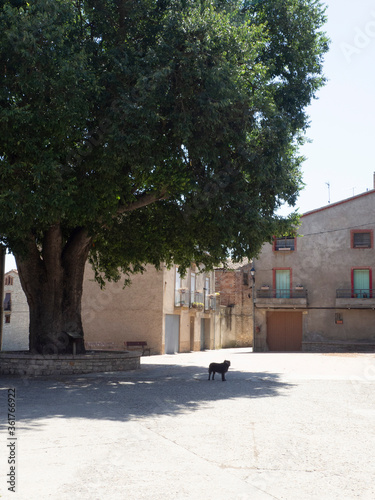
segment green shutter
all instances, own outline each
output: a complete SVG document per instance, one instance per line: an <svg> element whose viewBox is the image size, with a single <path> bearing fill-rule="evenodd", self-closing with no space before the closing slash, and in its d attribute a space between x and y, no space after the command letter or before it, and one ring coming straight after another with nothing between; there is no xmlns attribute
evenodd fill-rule
<svg viewBox="0 0 375 500"><path fill-rule="evenodd" d="M354 289L353 292L357 297L362 298L365 296L369 298L370 288L370 275L368 269L357 269L353 271L353 285Z"/></svg>
<svg viewBox="0 0 375 500"><path fill-rule="evenodd" d="M276 270L276 297L279 298L290 298L290 270Z"/></svg>

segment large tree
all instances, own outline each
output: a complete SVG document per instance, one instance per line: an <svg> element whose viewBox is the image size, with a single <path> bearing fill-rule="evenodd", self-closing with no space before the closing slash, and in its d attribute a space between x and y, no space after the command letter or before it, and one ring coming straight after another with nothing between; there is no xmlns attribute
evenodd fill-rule
<svg viewBox="0 0 375 500"><path fill-rule="evenodd" d="M175 262L186 268L192 261L209 268L230 257L237 260L254 255L275 234L287 234L295 220L274 215L281 203L294 205L301 185L299 146L308 123L305 109L324 81L321 62L328 43L322 30L324 10L317 0L137 0L0 0L0 240L13 252L30 309L30 349L35 352L64 352L69 349L64 332L82 334L81 299L85 263L90 258L99 281L140 271L146 263Z"/></svg>

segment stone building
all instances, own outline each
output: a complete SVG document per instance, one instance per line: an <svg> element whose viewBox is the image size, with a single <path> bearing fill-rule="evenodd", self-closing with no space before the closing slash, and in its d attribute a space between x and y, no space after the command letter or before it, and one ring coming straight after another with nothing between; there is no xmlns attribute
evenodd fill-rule
<svg viewBox="0 0 375 500"><path fill-rule="evenodd" d="M243 347L252 346L253 342L253 314L252 291L252 278L250 271L252 264L247 261L237 264L230 262L227 268L219 269L215 270L215 290L220 293L220 321L221 341L222 347Z"/></svg>
<svg viewBox="0 0 375 500"><path fill-rule="evenodd" d="M3 334L1 350L5 351L20 350L28 350L29 346L29 310L26 297L21 286L19 276L17 270L12 270L4 274L4 303Z"/></svg>
<svg viewBox="0 0 375 500"><path fill-rule="evenodd" d="M194 350L212 349L220 345L219 317L215 290L214 273L199 273L193 265L184 277L180 276L177 265L168 270L164 265L159 272L152 266L148 266L143 274L133 275L131 286L124 288L122 282L106 284L105 289L101 290L98 284L93 281L93 273L90 266L86 266L82 304L82 317L86 346L91 347L103 346L107 348L123 349L126 341L146 341L153 354L169 354Z"/></svg>
<svg viewBox="0 0 375 500"><path fill-rule="evenodd" d="M275 239L273 244L265 244L259 256L254 262L256 273L255 336L254 351L316 351L371 350L375 348L375 293L372 282L373 271L375 267L374 233L375 227L375 189L302 215L298 235Z"/></svg>

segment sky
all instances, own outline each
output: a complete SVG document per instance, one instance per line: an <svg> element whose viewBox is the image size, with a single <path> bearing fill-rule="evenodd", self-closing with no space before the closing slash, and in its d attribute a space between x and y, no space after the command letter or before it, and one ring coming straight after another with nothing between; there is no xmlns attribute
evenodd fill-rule
<svg viewBox="0 0 375 500"><path fill-rule="evenodd" d="M301 152L306 158L302 168L305 187L301 193L294 208L284 207L279 212L284 215L296 209L302 213L351 197L374 187L375 157L374 159L375 127L375 0L328 0L323 2L327 7L327 22L324 29L331 41L329 52L325 55L324 74L328 82L319 92L307 111L310 118L310 126L306 135L312 141L301 148ZM13 256L6 255L6 271L16 267Z"/></svg>
<svg viewBox="0 0 375 500"><path fill-rule="evenodd" d="M373 175L375 171L374 143L375 103L375 2L367 0L330 0L323 2L327 7L328 20L324 28L331 41L329 52L325 55L324 72L327 82L307 110L310 120L310 126L306 135L312 142L304 145L300 150L306 158L302 168L305 187L299 197L296 206L300 214L355 195L374 188Z"/></svg>

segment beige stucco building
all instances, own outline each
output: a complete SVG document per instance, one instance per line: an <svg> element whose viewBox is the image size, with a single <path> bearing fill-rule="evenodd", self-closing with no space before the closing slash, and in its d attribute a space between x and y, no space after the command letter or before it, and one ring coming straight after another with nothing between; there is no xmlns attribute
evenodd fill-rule
<svg viewBox="0 0 375 500"><path fill-rule="evenodd" d="M22 350L28 350L29 346L29 310L26 297L21 286L19 276L17 270L12 270L4 274L4 297L3 332L1 350L5 351Z"/></svg>
<svg viewBox="0 0 375 500"><path fill-rule="evenodd" d="M273 244L265 244L258 258L253 262L256 270L255 331L254 351L286 351L365 350L375 348L375 293L372 282L373 271L375 267L374 233L375 225L375 189L304 214L301 219L301 225L298 229L298 237L276 239Z"/></svg>
<svg viewBox="0 0 375 500"><path fill-rule="evenodd" d="M114 349L124 349L126 341L146 341L153 354L162 354L214 348L221 345L218 300L215 294L214 273L199 273L194 266L189 269L185 277L180 277L177 265L169 269L163 265L159 271L152 266L148 266L143 274L134 275L130 286L123 288L123 282L106 284L105 290L101 290L98 284L93 281L93 273L90 266L86 267L82 305L82 316L86 345L90 347L105 342L107 346L112 344Z"/></svg>

